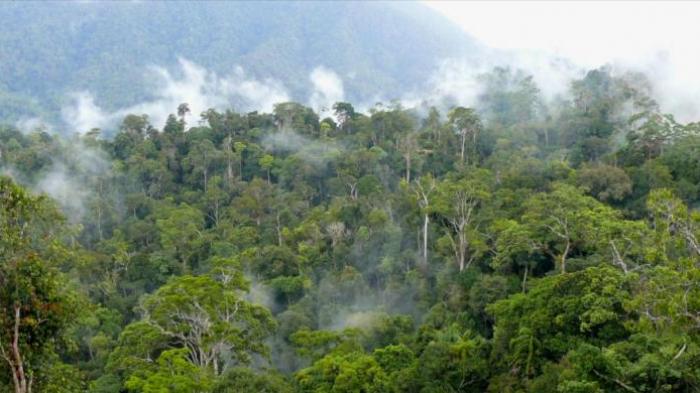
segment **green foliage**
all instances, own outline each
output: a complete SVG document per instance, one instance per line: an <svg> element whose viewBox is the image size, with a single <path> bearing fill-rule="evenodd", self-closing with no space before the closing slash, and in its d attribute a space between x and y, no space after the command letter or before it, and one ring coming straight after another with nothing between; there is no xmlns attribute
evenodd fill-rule
<svg viewBox="0 0 700 393"><path fill-rule="evenodd" d="M28 188L41 188L55 196L70 215L68 227L46 196L36 197L5 177L0 182L0 334L4 351L0 388L10 390L19 371L8 349L16 336L27 375L39 391L146 392L691 392L699 390L700 242L694 124L683 125L659 112L638 75L616 75L603 67L574 82L568 99L545 106L531 77L518 70L496 69L482 77L484 90L475 108L456 107L444 114L431 107L425 117L396 103L376 106L362 114L346 101L333 106L335 121L295 102L281 103L270 113L207 110L195 127L183 103L161 131L142 116L127 115L114 139L102 139L97 132L66 140L39 130L26 135L10 127L0 128L0 165ZM72 205L45 185L63 165L71 170ZM290 142L279 148L275 138Z"/></svg>
<svg viewBox="0 0 700 393"><path fill-rule="evenodd" d="M213 390L214 393L256 392L265 393L290 393L294 392L293 386L284 376L272 371L260 372L255 372L247 368L235 368L230 370L222 377Z"/></svg>
<svg viewBox="0 0 700 393"><path fill-rule="evenodd" d="M210 391L213 384L211 375L209 375L208 370L200 368L190 362L187 357L188 351L185 349L173 349L162 352L156 361L155 369L137 373L133 375L126 381L125 386L130 391L148 393L173 393L177 392L188 393L201 393Z"/></svg>
<svg viewBox="0 0 700 393"><path fill-rule="evenodd" d="M384 392L390 389L389 380L384 371L373 357L357 352L352 352L344 355L329 355L316 362L310 367L299 372L296 376L297 382L301 392L315 392L319 393L328 392Z"/></svg>
<svg viewBox="0 0 700 393"><path fill-rule="evenodd" d="M45 372L52 369L46 363L47 356L58 350L61 337L74 314L75 294L60 284L64 276L58 270L59 264L69 251L59 237L64 227L62 218L47 198L30 194L7 177L0 177L0 353L4 377L11 380L16 392L24 393L29 391L34 380L40 380L46 387L58 382L53 374ZM70 366L65 366L69 372L74 372Z"/></svg>
<svg viewBox="0 0 700 393"><path fill-rule="evenodd" d="M274 327L275 323L268 310L261 306L250 303L243 298L247 285L238 267L229 260L217 259L210 274L199 276L183 276L172 279L153 294L144 298L141 304L143 320L147 325L152 327L165 338L187 349L188 356L194 364L202 368L209 368L217 375L229 364L247 364L250 360L250 353L267 353L263 340Z"/></svg>

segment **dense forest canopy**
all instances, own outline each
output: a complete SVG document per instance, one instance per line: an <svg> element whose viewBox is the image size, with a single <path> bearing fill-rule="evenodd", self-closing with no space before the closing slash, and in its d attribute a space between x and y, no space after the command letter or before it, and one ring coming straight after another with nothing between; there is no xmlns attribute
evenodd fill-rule
<svg viewBox="0 0 700 393"><path fill-rule="evenodd" d="M700 212L700 136L698 123L681 124L660 111L642 74L616 74L604 66L571 83L566 96L554 101L545 100L530 75L502 67L481 76L485 82L476 107L410 109L397 104L378 105L363 113L347 102L337 102L328 118L294 101L278 103L272 113L211 110L192 114L186 102L174 109L163 129L154 128L145 114L124 116L117 133L108 139L98 130L66 137L37 130L25 133L9 125L0 129L0 247L3 262L0 266L0 384L2 391L30 392L694 392L700 390Z"/></svg>

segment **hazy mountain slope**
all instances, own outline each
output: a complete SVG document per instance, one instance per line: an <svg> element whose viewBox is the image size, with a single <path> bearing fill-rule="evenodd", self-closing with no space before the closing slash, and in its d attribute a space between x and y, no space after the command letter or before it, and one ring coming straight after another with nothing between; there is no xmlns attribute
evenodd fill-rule
<svg viewBox="0 0 700 393"><path fill-rule="evenodd" d="M109 109L130 105L149 96L149 82L144 75L148 66L157 65L176 71L177 57L183 57L220 74L230 73L238 64L252 77L279 79L296 100L308 97L308 74L314 67L322 65L334 70L344 81L347 98L356 101L381 97L392 98L423 83L437 62L446 57L476 51L476 44L457 27L428 8L416 3L356 3L208 2L204 3L162 2L128 2L20 3L3 3L0 8L0 117L6 120L48 112L54 117L70 92L84 90L92 91L100 106Z"/></svg>

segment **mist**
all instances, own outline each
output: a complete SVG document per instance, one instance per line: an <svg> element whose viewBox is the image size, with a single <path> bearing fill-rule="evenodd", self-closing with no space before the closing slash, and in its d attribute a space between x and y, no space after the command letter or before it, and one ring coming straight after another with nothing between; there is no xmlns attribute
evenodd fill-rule
<svg viewBox="0 0 700 393"><path fill-rule="evenodd" d="M309 106L323 116L330 114L333 103L344 101L344 88L342 79L333 71L322 66L313 69L309 76L309 79L313 87L312 93L309 99Z"/></svg>
<svg viewBox="0 0 700 393"><path fill-rule="evenodd" d="M96 104L96 98L88 91L75 92L69 95L68 104L62 108L62 118L70 131L83 133L96 128L113 130L127 114L147 114L153 126L160 127L180 103L188 103L194 120L206 109L271 112L275 104L296 99L281 82L270 78L260 79L248 76L241 67L236 67L229 75L221 76L185 58L179 58L177 74L162 66L151 66L146 71L145 81L154 85L154 98L116 111L107 111ZM398 97L367 97L356 106L364 112L380 102L398 102L405 108L424 108L435 106L445 112L453 106L477 107L484 88L482 77L497 67L509 68L532 76L545 103L568 98L568 91L572 81L583 77L590 68L565 57L542 50L515 50L489 49L477 58L458 57L441 59L437 66L426 78L421 88ZM650 61L632 64L624 61L601 63L592 68L609 66L618 76L631 71L644 73L651 81L652 95L659 103L662 111L672 113L681 121L691 121L700 117L700 109L691 103L700 98L700 85L689 84L678 74L670 57L660 55ZM344 80L335 71L319 64L308 75L309 96L299 101L317 111L321 117L332 116L332 104L345 100ZM276 149L288 143L292 150L307 143L292 135L283 135L267 142ZM52 131L55 127L47 126L40 118L28 118L16 124L23 130L43 126Z"/></svg>
<svg viewBox="0 0 700 393"><path fill-rule="evenodd" d="M0 6L0 56L0 116L9 123L0 127L0 247L7 263L0 264L0 281L5 285L0 311L10 323L0 324L0 347L13 349L0 364L0 391L16 391L117 392L186 391L219 392L520 392L618 391L660 387L673 392L695 391L700 350L700 293L700 123L683 123L699 118L700 83L695 75L700 62L692 33L700 8L636 4L492 3L284 2L184 2L110 3L10 3ZM45 195L35 204L28 195Z"/></svg>
<svg viewBox="0 0 700 393"><path fill-rule="evenodd" d="M316 166L321 166L340 154L344 149L336 143L331 141L324 141L317 139L311 139L303 136L291 130L286 130L265 135L262 141L262 145L269 151L276 152L284 152L293 154L303 160Z"/></svg>
<svg viewBox="0 0 700 393"><path fill-rule="evenodd" d="M423 4L436 10L457 24L466 32L495 50L518 54L518 61L527 71L527 54L535 54L536 63L553 59L563 59L581 69L592 69L607 64L615 68L643 72L650 78L662 111L672 113L680 120L686 122L700 119L700 110L694 104L700 97L700 81L696 76L700 63L700 52L695 39L700 33L700 28L694 21L700 10L700 4L689 2L627 2L621 1L599 2L466 2L430 1ZM532 73L543 91L549 91L546 68ZM565 80L550 85L556 90Z"/></svg>
<svg viewBox="0 0 700 393"><path fill-rule="evenodd" d="M110 129L115 127L128 114L146 114L155 126L162 127L168 117L180 103L188 103L192 114L197 117L206 110L212 108L221 110L231 108L241 111L260 110L270 112L276 103L290 100L287 89L279 82L273 79L258 79L248 76L241 67L237 67L228 75L220 76L185 58L180 58L178 62L178 75L161 66L151 66L146 69L144 83L154 84L154 98L116 111L106 111L95 104L95 98L91 92L84 91L71 94L70 104L62 109L63 120L72 131L82 133L94 128Z"/></svg>

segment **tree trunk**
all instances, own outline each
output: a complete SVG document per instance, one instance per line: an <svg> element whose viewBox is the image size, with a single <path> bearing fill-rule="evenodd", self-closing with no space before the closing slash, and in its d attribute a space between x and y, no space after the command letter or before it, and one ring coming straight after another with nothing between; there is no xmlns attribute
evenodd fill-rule
<svg viewBox="0 0 700 393"><path fill-rule="evenodd" d="M477 138L478 134L477 130L472 130L472 143L475 160L473 164L476 165L477 165L478 161L478 157Z"/></svg>
<svg viewBox="0 0 700 393"><path fill-rule="evenodd" d="M231 184L233 179L233 175L232 162L230 157L228 157L227 160L227 181L229 185Z"/></svg>
<svg viewBox="0 0 700 393"><path fill-rule="evenodd" d="M468 242L466 236L464 232L464 228L460 228L458 235L458 240L459 240L457 253L459 270L461 273L465 269L466 255L466 251L468 246Z"/></svg>
<svg viewBox="0 0 700 393"><path fill-rule="evenodd" d="M219 211L219 207L220 203L219 204L219 199L217 198L214 205L214 215L215 227L218 227L219 223L220 215Z"/></svg>
<svg viewBox="0 0 700 393"><path fill-rule="evenodd" d="M97 228L98 234L100 241L104 240L103 236L102 225L102 209L101 204L102 203L98 202L97 207Z"/></svg>
<svg viewBox="0 0 700 393"><path fill-rule="evenodd" d="M15 313L14 317L15 319L14 323L13 340L11 347L12 349L12 364L11 365L13 377L13 381L15 385L15 393L31 393L31 381L28 381L24 368L24 365L19 346L19 339L20 313L20 309L19 305L15 305L14 308Z"/></svg>
<svg viewBox="0 0 700 393"><path fill-rule="evenodd" d="M357 187L357 183L347 183L348 186L350 190L350 196L352 200L357 200L358 196Z"/></svg>
<svg viewBox="0 0 700 393"><path fill-rule="evenodd" d="M276 215L276 228L278 239L278 245L281 247L283 243L282 231L281 228L280 215L278 212Z"/></svg>
<svg viewBox="0 0 700 393"><path fill-rule="evenodd" d="M561 272L562 274L566 273L566 267L567 257L570 250L570 240L567 239L565 249L562 254L560 260Z"/></svg>
<svg viewBox="0 0 700 393"><path fill-rule="evenodd" d="M99 190L97 208L97 225L98 233L100 241L104 240L103 236L102 225L102 205L103 185L102 181L100 181L99 184Z"/></svg>
<svg viewBox="0 0 700 393"><path fill-rule="evenodd" d="M410 183L410 182L411 162L411 158L410 154L408 154L405 156L406 166L406 171L405 175L407 183L411 184Z"/></svg>
<svg viewBox="0 0 700 393"><path fill-rule="evenodd" d="M224 141L227 163L227 172L226 170L227 178L227 182L230 187L233 181L233 170L232 165L233 167L232 156L233 151L232 142L232 137L230 134Z"/></svg>
<svg viewBox="0 0 700 393"><path fill-rule="evenodd" d="M428 232L429 218L428 214L424 214L423 233L423 265L427 267L428 261L428 249L427 251L428 243Z"/></svg>
<svg viewBox="0 0 700 393"><path fill-rule="evenodd" d="M207 191L208 181L208 172L206 166L203 171L204 183L204 189L205 193Z"/></svg>

